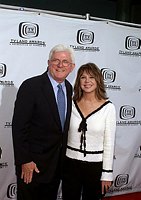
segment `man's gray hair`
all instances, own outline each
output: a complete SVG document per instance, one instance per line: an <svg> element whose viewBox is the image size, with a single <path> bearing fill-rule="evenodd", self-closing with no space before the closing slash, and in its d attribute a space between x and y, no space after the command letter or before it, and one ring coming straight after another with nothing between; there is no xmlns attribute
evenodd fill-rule
<svg viewBox="0 0 141 200"><path fill-rule="evenodd" d="M53 53L58 52L60 52L65 51L69 53L71 57L72 63L75 63L74 50L70 47L64 46L63 44L59 44L55 46L54 46L51 50L49 54L49 60L51 60Z"/></svg>

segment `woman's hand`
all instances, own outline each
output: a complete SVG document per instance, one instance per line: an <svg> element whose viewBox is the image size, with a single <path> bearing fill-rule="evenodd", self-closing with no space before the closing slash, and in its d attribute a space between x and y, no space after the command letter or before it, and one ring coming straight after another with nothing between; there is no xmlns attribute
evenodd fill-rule
<svg viewBox="0 0 141 200"><path fill-rule="evenodd" d="M112 185L112 181L102 181L102 195L105 195L108 190L111 186Z"/></svg>

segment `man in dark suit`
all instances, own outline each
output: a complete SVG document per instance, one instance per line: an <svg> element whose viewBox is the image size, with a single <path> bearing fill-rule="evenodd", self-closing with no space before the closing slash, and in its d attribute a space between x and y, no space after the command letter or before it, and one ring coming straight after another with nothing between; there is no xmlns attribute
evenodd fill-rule
<svg viewBox="0 0 141 200"><path fill-rule="evenodd" d="M61 178L61 173L63 158L65 154L67 139L67 135L71 111L71 106L72 86L65 78L71 73L75 66L74 61L74 55L72 49L63 45L57 45L49 52L48 70L41 75L25 80L21 85L18 91L15 105L12 123L12 131L13 141L15 160L17 180L17 200L57 200L57 193ZM65 95L65 121L62 127L58 109L57 102L58 83L62 84L63 91Z"/></svg>

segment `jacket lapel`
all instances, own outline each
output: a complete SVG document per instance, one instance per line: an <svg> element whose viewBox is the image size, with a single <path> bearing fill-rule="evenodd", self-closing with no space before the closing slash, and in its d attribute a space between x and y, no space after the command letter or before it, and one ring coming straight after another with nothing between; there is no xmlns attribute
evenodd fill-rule
<svg viewBox="0 0 141 200"><path fill-rule="evenodd" d="M60 119L57 105L55 96L52 85L48 77L47 72L46 72L42 75L43 79L42 90L45 97L49 106L52 111L52 116L53 116L55 121L58 125L59 126L61 127L61 123ZM66 118L64 128L64 130L68 129L69 122L70 118L72 102L72 87L68 81L66 79L65 81L66 88L67 102L67 107Z"/></svg>
<svg viewBox="0 0 141 200"><path fill-rule="evenodd" d="M52 85L48 77L47 73L46 71L43 75L43 83L42 87L43 93L45 97L50 108L51 111L52 109L52 117L53 115L55 122L59 125L57 126L61 126L61 122L60 121L58 109L55 96Z"/></svg>
<svg viewBox="0 0 141 200"><path fill-rule="evenodd" d="M64 130L67 129L68 129L69 122L71 113L72 101L72 87L68 81L66 79L65 83L66 87L67 101L67 106L66 119L65 123Z"/></svg>

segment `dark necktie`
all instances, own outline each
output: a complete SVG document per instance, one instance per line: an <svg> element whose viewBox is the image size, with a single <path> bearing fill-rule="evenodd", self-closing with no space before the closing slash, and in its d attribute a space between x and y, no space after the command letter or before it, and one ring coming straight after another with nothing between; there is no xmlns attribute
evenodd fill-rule
<svg viewBox="0 0 141 200"><path fill-rule="evenodd" d="M60 84L57 85L58 89L57 96L58 108L61 122L62 128L63 129L64 128L65 116L65 97L62 87L62 85Z"/></svg>

